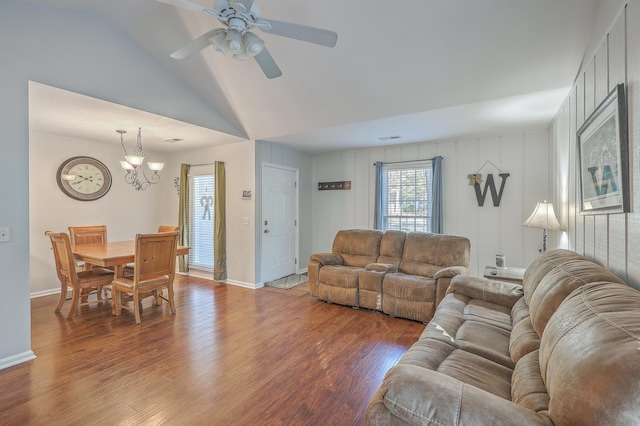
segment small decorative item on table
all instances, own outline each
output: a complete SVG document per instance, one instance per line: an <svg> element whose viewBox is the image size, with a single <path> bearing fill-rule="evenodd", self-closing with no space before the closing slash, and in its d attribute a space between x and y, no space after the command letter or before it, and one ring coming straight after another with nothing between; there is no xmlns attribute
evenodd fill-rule
<svg viewBox="0 0 640 426"><path fill-rule="evenodd" d="M497 254L496 257L496 267L500 269L505 269L506 267L506 256L501 254Z"/></svg>

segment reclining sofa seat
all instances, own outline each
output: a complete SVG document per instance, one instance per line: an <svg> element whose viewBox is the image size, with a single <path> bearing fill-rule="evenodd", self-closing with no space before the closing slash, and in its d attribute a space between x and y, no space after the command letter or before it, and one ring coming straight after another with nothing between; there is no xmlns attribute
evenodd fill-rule
<svg viewBox="0 0 640 426"><path fill-rule="evenodd" d="M368 264L376 262L379 256L382 231L376 230L341 230L336 235L333 242L331 253L312 254L308 267L310 291L313 296L326 301L345 305L358 306L358 282L359 272L365 268Z"/></svg>
<svg viewBox="0 0 640 426"><path fill-rule="evenodd" d="M431 424L596 425L640 424L640 292L629 287L617 276L574 252L555 248L540 254L525 271L523 285L464 276L454 277L445 297L419 339L388 373L367 408L365 425Z"/></svg>
<svg viewBox="0 0 640 426"><path fill-rule="evenodd" d="M470 256L470 242L467 238L447 235L422 233L408 233L405 238L401 260L397 271L385 274L383 285L382 309L385 314L427 322L432 318L436 307L444 297L453 277L460 274L468 274L468 268Z"/></svg>
<svg viewBox="0 0 640 426"><path fill-rule="evenodd" d="M312 254L308 268L311 295L328 302L379 310L391 315L426 322L431 319L436 305L444 296L452 277L461 274L468 274L470 251L470 242L467 238L447 235L423 233L407 233L399 231L355 230L341 230L335 237L331 253Z"/></svg>

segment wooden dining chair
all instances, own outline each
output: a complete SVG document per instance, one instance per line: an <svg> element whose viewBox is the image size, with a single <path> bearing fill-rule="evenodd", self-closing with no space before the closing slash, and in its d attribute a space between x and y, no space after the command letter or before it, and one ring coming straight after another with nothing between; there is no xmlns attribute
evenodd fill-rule
<svg viewBox="0 0 640 426"><path fill-rule="evenodd" d="M158 228L157 232L159 233L172 232L177 232L181 231L179 226L161 225ZM127 264L123 269L123 275L128 278L132 278L133 276L133 271L134 265L132 264Z"/></svg>
<svg viewBox="0 0 640 426"><path fill-rule="evenodd" d="M84 271L77 271L77 266L71 249L71 245L69 237L66 233L56 233L48 231L44 234L50 237L54 254L57 274L61 284L60 298L55 310L56 313L60 311L66 299L68 288L72 288L71 305L67 316L70 320L75 314L78 307L91 303L102 302L101 293L101 288L111 285L114 277L114 272L105 268L97 267ZM89 293L96 293L97 300L93 301L89 301ZM80 297L84 299L80 303Z"/></svg>
<svg viewBox="0 0 640 426"><path fill-rule="evenodd" d="M107 230L106 225L99 225L97 226L82 226L68 227L71 245L75 245L99 243L107 243ZM77 265L81 270L90 269L93 265L87 264L79 260L76 260Z"/></svg>
<svg viewBox="0 0 640 426"><path fill-rule="evenodd" d="M116 317L120 315L122 309L134 312L136 324L141 324L140 311L140 301L145 297L153 295L156 301L156 305L160 305L162 300L168 301L172 314L176 312L175 307L173 285L175 273L176 252L179 232L168 232L167 233L145 234L137 234L135 241L135 259L132 277L116 277L113 282L112 289L112 296L114 300ZM129 295L132 297L123 303L123 295ZM163 288L167 288L167 297L162 294ZM128 300L133 302L133 306L127 306Z"/></svg>
<svg viewBox="0 0 640 426"><path fill-rule="evenodd" d="M173 232L180 231L180 227L178 226L160 225L158 228L158 233L169 232Z"/></svg>
<svg viewBox="0 0 640 426"><path fill-rule="evenodd" d="M91 225L89 226L76 226L68 227L71 245L76 245L100 243L107 243L107 229L106 225ZM84 262L76 258L76 264L80 271L92 269L93 265ZM101 297L103 288L100 288L99 296ZM105 289L104 293L105 297L108 297Z"/></svg>
<svg viewBox="0 0 640 426"><path fill-rule="evenodd" d="M106 225L100 225L98 226L82 226L68 227L70 239L72 245L90 244L97 243L107 243L107 229Z"/></svg>

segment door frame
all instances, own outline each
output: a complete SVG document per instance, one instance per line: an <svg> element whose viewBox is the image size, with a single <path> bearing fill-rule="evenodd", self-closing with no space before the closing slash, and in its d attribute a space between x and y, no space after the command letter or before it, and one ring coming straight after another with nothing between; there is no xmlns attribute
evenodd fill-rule
<svg viewBox="0 0 640 426"><path fill-rule="evenodd" d="M265 254L263 251L263 239L264 235L263 230L264 223L263 212L264 206L262 202L262 198L265 190L265 179L263 179L265 167L273 168L295 172L295 180L296 182L294 194L295 214L294 246L295 264L295 273L297 274L301 273L299 258L299 229L300 225L299 220L299 181L299 170L300 169L267 162L262 162L260 173L261 182L260 195L260 204L259 215L260 219L257 224L257 231L260 237L260 265L261 281L264 285Z"/></svg>

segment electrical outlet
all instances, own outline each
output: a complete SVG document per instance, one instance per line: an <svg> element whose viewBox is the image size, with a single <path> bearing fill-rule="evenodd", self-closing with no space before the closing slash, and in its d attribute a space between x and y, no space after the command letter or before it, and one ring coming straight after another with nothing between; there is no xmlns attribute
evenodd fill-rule
<svg viewBox="0 0 640 426"><path fill-rule="evenodd" d="M0 230L0 242L9 242L11 238L10 232L10 228L6 227L1 227Z"/></svg>

